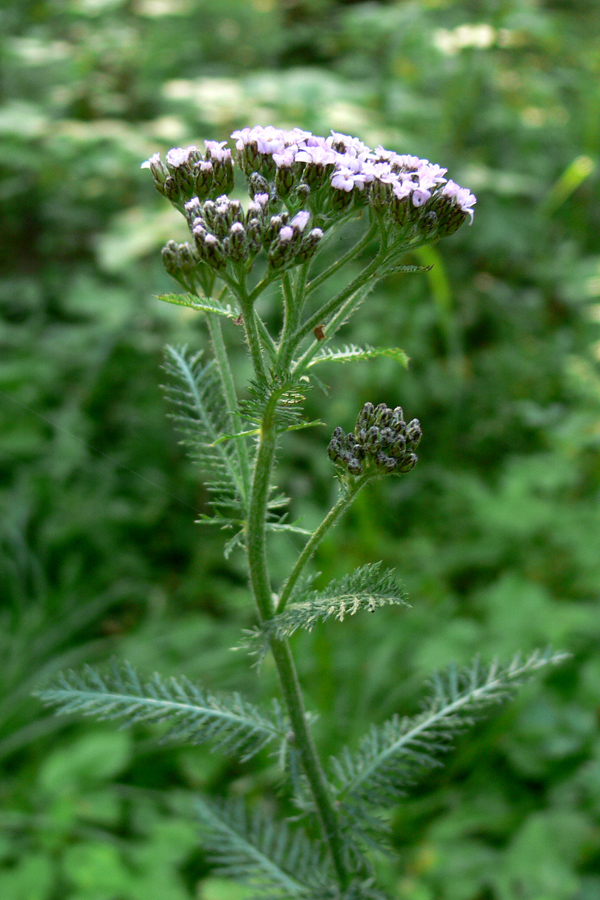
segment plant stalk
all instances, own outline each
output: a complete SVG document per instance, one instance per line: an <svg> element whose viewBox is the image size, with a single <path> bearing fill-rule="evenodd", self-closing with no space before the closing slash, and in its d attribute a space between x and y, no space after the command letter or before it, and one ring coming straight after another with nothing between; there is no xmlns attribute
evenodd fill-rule
<svg viewBox="0 0 600 900"><path fill-rule="evenodd" d="M298 750L320 820L324 839L328 847L338 880L343 889L349 883L349 874L345 865L342 842L337 816L331 800L326 780L308 725L302 694L288 641L272 638L270 644L278 674L286 707L292 725L295 746ZM276 446L276 430L275 415L277 396L273 393L263 415L254 471L246 538L250 580L261 623L273 617L275 611L267 562L266 543L267 506Z"/></svg>

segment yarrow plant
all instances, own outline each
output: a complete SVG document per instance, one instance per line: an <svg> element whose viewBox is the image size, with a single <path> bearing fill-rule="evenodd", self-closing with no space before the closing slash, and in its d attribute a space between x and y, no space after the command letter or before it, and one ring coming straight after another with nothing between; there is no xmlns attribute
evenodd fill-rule
<svg viewBox="0 0 600 900"><path fill-rule="evenodd" d="M345 748L325 766L315 746L290 644L294 632L382 606L407 604L393 573L377 563L365 565L317 590L308 567L321 541L359 493L372 480L411 473L422 436L420 421L382 403L365 402L349 432L335 426L327 451L340 487L337 501L312 533L287 520L287 498L273 491L276 452L282 433L305 426L301 406L317 365L385 355L407 363L401 349L333 345L337 333L378 281L393 272L419 270L402 262L408 251L448 236L473 219L475 196L446 177L446 169L420 158L366 146L360 139L336 133L324 139L305 130L255 126L234 132L235 152L224 141L170 150L164 162L157 153L144 163L158 190L186 218L190 236L185 243L169 241L161 252L166 270L187 292L161 297L204 313L212 343L212 356L169 346L166 353L167 391L178 426L211 491L212 512L202 517L231 531L225 552L238 548L244 552L258 624L243 640L251 653L273 655L282 695L264 710L236 694L215 696L183 678L141 680L128 664L105 674L92 669L65 673L39 694L59 710L125 722L163 722L163 735L194 744L208 742L245 760L267 746L275 751L288 777L289 794L299 810L292 823L275 819L265 810L248 810L242 801L196 802L206 849L218 869L255 887L255 897L342 900L385 897L373 879L373 852L387 838L383 812L396 803L420 768L433 766L454 738L487 707L508 697L535 671L563 657L547 651L509 661L434 674L421 712L414 717L398 716L368 730L359 745ZM242 327L254 370L251 384L239 387L234 379L220 322L226 316ZM268 536L281 530L296 533L303 544L283 584L272 584ZM349 221L362 223L363 231L343 255L326 265L322 251ZM278 292L282 326L273 334L261 316L258 302L263 294ZM339 290L327 288L341 269L366 257L367 263ZM240 197L236 165L247 186L247 198Z"/></svg>

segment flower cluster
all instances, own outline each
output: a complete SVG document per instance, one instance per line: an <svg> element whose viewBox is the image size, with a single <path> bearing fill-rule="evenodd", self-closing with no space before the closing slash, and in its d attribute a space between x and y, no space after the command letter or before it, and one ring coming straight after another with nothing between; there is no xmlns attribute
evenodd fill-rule
<svg viewBox="0 0 600 900"><path fill-rule="evenodd" d="M328 449L330 459L338 466L355 476L361 475L366 470L378 470L382 473L392 472L407 473L415 466L418 458L414 452L420 441L422 433L419 421L415 418L406 424L401 406L392 409L381 403L376 407L368 401L359 412L354 432L347 434L338 426L334 431Z"/></svg>
<svg viewBox="0 0 600 900"><path fill-rule="evenodd" d="M380 146L373 150L357 138L335 133L324 139L300 128L289 130L256 126L233 132L238 166L247 177L251 203L247 210L227 197L234 187L234 158L226 142L206 141L204 154L195 146L169 150L164 163L158 153L142 164L151 171L157 189L187 216L198 260L218 271L229 261L251 261L261 248L267 253L271 266L282 269L311 257L325 231L344 214L367 207L393 251L453 234L465 221L473 219L474 195L445 177L447 170L415 156L397 154ZM309 218L315 227L307 230Z"/></svg>
<svg viewBox="0 0 600 900"><path fill-rule="evenodd" d="M427 213L436 212L435 225L446 234L453 233L467 218L472 221L476 196L445 177L447 170L415 156L397 154L380 146L373 150L357 138L333 132L327 139L298 128L287 131L271 127L254 126L233 132L240 167L248 175L256 171L273 180L281 196L289 195L295 186L303 184L313 191L328 186L339 209L353 200L365 201L380 212L391 207L397 224L405 224L409 212L427 206ZM434 221L429 217L430 228Z"/></svg>

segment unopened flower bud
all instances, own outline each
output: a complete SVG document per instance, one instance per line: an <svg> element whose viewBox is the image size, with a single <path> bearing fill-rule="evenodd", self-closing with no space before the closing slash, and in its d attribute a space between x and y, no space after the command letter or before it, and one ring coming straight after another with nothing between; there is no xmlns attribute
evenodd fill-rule
<svg viewBox="0 0 600 900"><path fill-rule="evenodd" d="M406 437L407 443L411 445L411 449L416 447L420 442L422 435L422 431L420 423L418 419L412 419L406 427Z"/></svg>
<svg viewBox="0 0 600 900"><path fill-rule="evenodd" d="M214 188L214 168L212 162L203 160L194 165L195 187L196 196L200 199L205 199L210 195Z"/></svg>
<svg viewBox="0 0 600 900"><path fill-rule="evenodd" d="M313 257L319 244L323 237L323 231L319 228L313 228L303 239L300 245L296 258L296 262L305 262Z"/></svg>
<svg viewBox="0 0 600 900"><path fill-rule="evenodd" d="M203 260L213 269L221 269L225 267L226 263L226 258L222 244L216 236L211 233L206 233L202 239L196 241L196 245Z"/></svg>
<svg viewBox="0 0 600 900"><path fill-rule="evenodd" d="M270 193L270 188L269 183L266 178L257 172L255 170L249 177L248 182L250 195L254 201L257 194L264 194L268 197Z"/></svg>
<svg viewBox="0 0 600 900"><path fill-rule="evenodd" d="M248 244L251 250L256 253L263 247L263 231L262 226L259 220L254 218L248 222L247 229Z"/></svg>
<svg viewBox="0 0 600 900"><path fill-rule="evenodd" d="M236 262L244 261L247 257L248 253L248 243L244 226L239 222L234 222L229 231L228 242L228 255Z"/></svg>
<svg viewBox="0 0 600 900"><path fill-rule="evenodd" d="M361 462L357 458L353 457L347 462L346 466L349 472L354 475L360 475L363 470Z"/></svg>
<svg viewBox="0 0 600 900"><path fill-rule="evenodd" d="M374 407L372 403L369 402L365 403L358 416L357 421L357 427L362 428L368 428L373 423L374 411Z"/></svg>
<svg viewBox="0 0 600 900"><path fill-rule="evenodd" d="M387 426L391 422L393 415L393 411L383 403L378 405L375 411L375 421L378 425L383 426Z"/></svg>
<svg viewBox="0 0 600 900"><path fill-rule="evenodd" d="M381 437L379 429L376 425L369 427L367 434L365 445L370 452L375 451L380 447L381 443Z"/></svg>
<svg viewBox="0 0 600 900"><path fill-rule="evenodd" d="M412 470L418 461L418 457L414 453L410 453L401 461L399 461L398 469L400 473L404 474Z"/></svg>
<svg viewBox="0 0 600 900"><path fill-rule="evenodd" d="M399 407L394 408L392 418L390 422L390 427L397 430L401 426L404 424L403 411L402 407L398 406Z"/></svg>

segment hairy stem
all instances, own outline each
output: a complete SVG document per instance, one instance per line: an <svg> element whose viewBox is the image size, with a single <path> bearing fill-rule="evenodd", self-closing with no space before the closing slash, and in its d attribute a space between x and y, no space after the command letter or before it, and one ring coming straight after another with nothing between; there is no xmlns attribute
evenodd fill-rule
<svg viewBox="0 0 600 900"><path fill-rule="evenodd" d="M296 563L281 592L276 609L277 613L282 612L290 598L296 584L306 565L329 530L337 521L343 513L351 504L362 487L373 477L373 473L367 473L350 486L345 493L340 496L338 500L308 540L303 549Z"/></svg>
<svg viewBox="0 0 600 900"><path fill-rule="evenodd" d="M323 283L337 271L361 252L370 242L374 237L378 229L378 225L374 223L360 240L326 269L309 282L307 286L307 297L311 294Z"/></svg>
<svg viewBox="0 0 600 900"><path fill-rule="evenodd" d="M294 348L316 327L325 321L330 316L336 313L342 304L372 278L374 277L383 259L379 253L372 262L364 268L360 274L346 287L325 304L297 329L291 339L291 343Z"/></svg>
<svg viewBox="0 0 600 900"><path fill-rule="evenodd" d="M266 379L266 371L263 356L258 325L253 305L246 288L245 282L243 280L232 288L240 304L242 318L256 376L262 379Z"/></svg>
<svg viewBox="0 0 600 900"><path fill-rule="evenodd" d="M284 699L293 729L294 743L299 753L321 823L323 833L341 887L347 886L349 877L344 860L342 842L337 818L323 771L308 725L302 694L288 640L280 640L273 638L270 643L281 686ZM271 619L275 612L267 561L266 544L267 509L276 445L275 415L277 396L274 392L263 414L254 472L246 537L247 551L251 586L261 622Z"/></svg>

